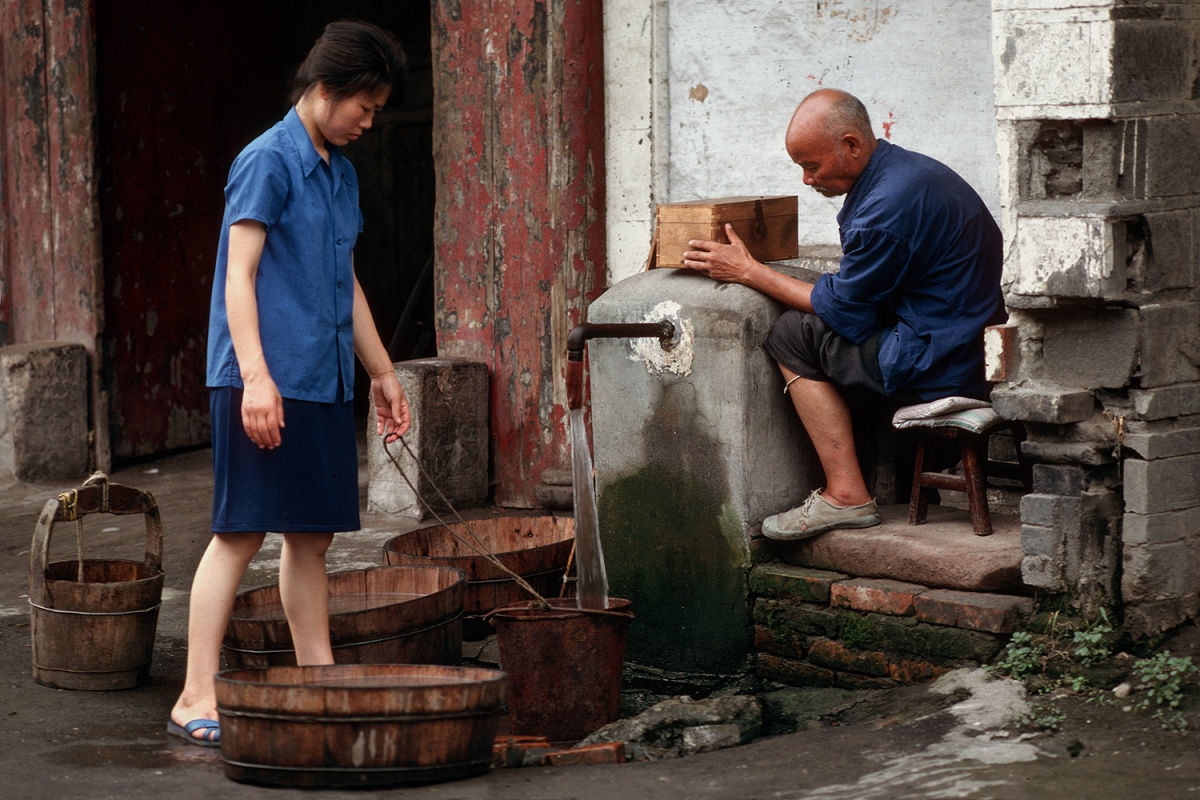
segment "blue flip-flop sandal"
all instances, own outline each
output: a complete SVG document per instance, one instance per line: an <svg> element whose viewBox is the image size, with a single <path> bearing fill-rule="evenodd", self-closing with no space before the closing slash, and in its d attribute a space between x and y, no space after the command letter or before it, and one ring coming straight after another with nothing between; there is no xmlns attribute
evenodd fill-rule
<svg viewBox="0 0 1200 800"><path fill-rule="evenodd" d="M220 747L220 723L215 720L201 718L191 721L184 726L180 726L172 720L168 720L167 729L169 734L182 738L194 745L205 747ZM199 730L204 732L199 737L191 735Z"/></svg>

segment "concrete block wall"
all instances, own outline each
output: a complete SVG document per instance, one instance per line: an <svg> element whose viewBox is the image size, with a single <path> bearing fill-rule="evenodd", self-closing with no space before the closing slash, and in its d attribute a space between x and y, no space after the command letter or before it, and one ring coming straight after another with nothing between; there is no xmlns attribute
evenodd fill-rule
<svg viewBox="0 0 1200 800"><path fill-rule="evenodd" d="M0 347L0 478L31 482L75 479L85 477L89 469L88 392L88 357L84 345L56 341L48 341Z"/></svg>
<svg viewBox="0 0 1200 800"><path fill-rule="evenodd" d="M987 664L996 656L1011 634L1035 609L1031 597L937 589L901 581L850 577L841 573L773 563L757 564L750 572L754 625L755 671L758 678L792 685L876 688L929 681L954 668Z"/></svg>
<svg viewBox="0 0 1200 800"><path fill-rule="evenodd" d="M447 503L457 509L479 506L488 500L488 377L486 364L459 358L426 358L394 363L393 369L410 402L411 428L402 440L386 446L382 438L374 434L374 397L369 406L367 446L368 486L368 509L421 520L429 510L448 511Z"/></svg>
<svg viewBox="0 0 1200 800"><path fill-rule="evenodd" d="M1007 241L1005 287L1011 322L989 337L989 372L1000 381L992 399L1001 415L1026 422L1029 432L1023 451L1035 462L1034 491L1021 502L1024 581L1046 594L1065 595L1085 615L1104 607L1122 610L1128 632L1148 637L1200 614L1200 256L1196 241L1200 210L1200 102L1192 95L1200 77L1200 3L1120 0L993 0L993 42L1004 227Z"/></svg>

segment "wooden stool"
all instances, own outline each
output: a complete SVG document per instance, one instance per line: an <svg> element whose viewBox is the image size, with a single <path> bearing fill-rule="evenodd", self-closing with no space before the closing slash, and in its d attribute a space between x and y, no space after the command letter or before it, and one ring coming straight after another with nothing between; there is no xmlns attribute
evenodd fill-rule
<svg viewBox="0 0 1200 800"><path fill-rule="evenodd" d="M987 402L964 398L952 397L924 404L902 407L895 412L892 425L898 429L919 429L909 513L909 524L914 525L925 523L927 517L928 489L932 488L962 491L966 494L974 532L979 536L991 535L992 529L987 497L987 480L989 475L1019 480L1027 492L1031 482L1029 470L1020 454L1020 445L1024 438L1024 430L1018 423L1001 418ZM962 475L925 471L924 464L927 444L933 437L949 439L958 444L962 465ZM991 435L1006 430L1012 431L1018 459L1016 464L988 460L988 442Z"/></svg>

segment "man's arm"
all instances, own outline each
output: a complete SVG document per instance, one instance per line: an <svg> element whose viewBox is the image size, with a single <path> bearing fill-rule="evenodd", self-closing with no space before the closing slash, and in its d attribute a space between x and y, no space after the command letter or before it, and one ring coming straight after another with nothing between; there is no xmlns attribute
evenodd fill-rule
<svg viewBox="0 0 1200 800"><path fill-rule="evenodd" d="M718 281L741 284L758 291L792 308L811 313L813 309L811 299L813 284L788 276L754 259L731 225L726 224L726 233L731 244L722 244L717 242L694 240L689 242L690 250L684 253L682 262L685 267L701 272Z"/></svg>

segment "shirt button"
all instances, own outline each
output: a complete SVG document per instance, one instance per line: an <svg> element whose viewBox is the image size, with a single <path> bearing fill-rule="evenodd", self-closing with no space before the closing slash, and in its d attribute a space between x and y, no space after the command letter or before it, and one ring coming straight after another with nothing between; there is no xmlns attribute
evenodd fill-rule
<svg viewBox="0 0 1200 800"><path fill-rule="evenodd" d="M336 240L336 244L340 246L343 242L343 239L340 238Z"/></svg>

